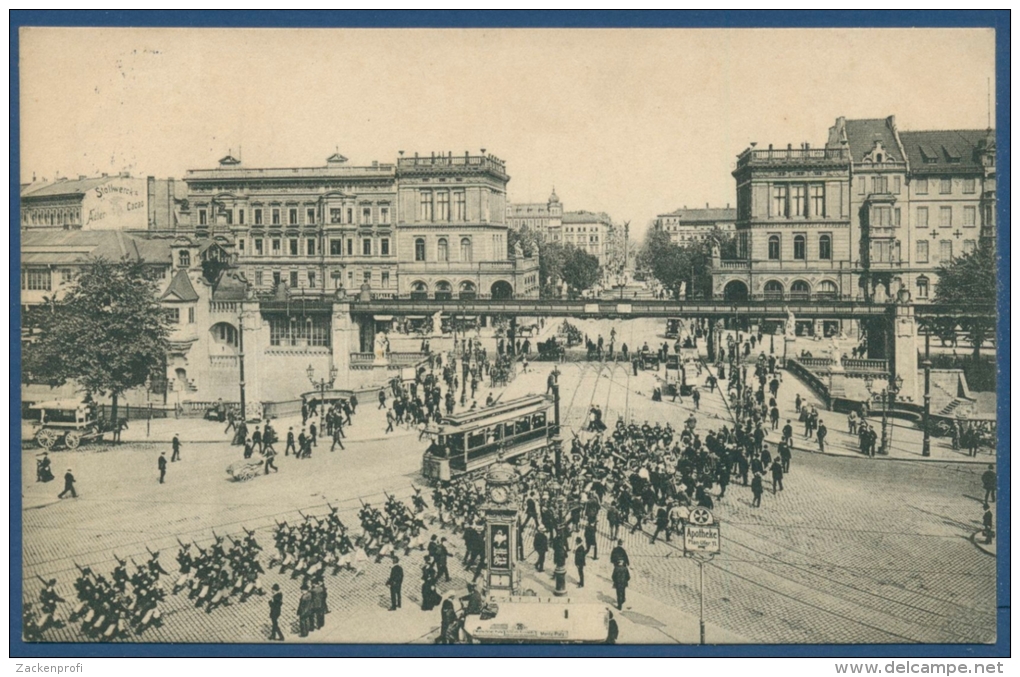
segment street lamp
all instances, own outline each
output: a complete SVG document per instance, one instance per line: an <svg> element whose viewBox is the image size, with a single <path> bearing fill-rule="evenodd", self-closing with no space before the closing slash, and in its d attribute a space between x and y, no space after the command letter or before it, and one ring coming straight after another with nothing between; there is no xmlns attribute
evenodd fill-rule
<svg viewBox="0 0 1020 677"><path fill-rule="evenodd" d="M896 376L892 383L889 384L887 388L883 390L883 404L882 437L883 441L882 450L883 454L888 455L891 446L892 434L892 428L888 423L888 411L894 406L897 395L902 387L903 381L902 376Z"/></svg>
<svg viewBox="0 0 1020 677"><path fill-rule="evenodd" d="M871 403L875 395L873 391L874 378L869 374L865 374L864 379L866 389L869 394L868 405L869 411ZM883 400L883 432L884 430L884 398ZM866 420L866 414L862 411L862 418ZM873 458L873 454L870 454Z"/></svg>
<svg viewBox="0 0 1020 677"><path fill-rule="evenodd" d="M328 385L331 389L337 377L338 371L335 365L330 367L328 373L328 379L324 378L317 380L315 378L315 370L310 363L306 370L306 374L312 386L318 388L320 395L319 406L324 409L325 405L325 390ZM323 434L325 426L320 426L318 433L321 438Z"/></svg>
<svg viewBox="0 0 1020 677"><path fill-rule="evenodd" d="M566 524L569 517L566 497L563 493L563 486L554 479L548 486L550 506L555 518L556 526L553 543L554 559L554 566L555 596L563 596L567 595L566 584L566 563L568 548L566 540Z"/></svg>
<svg viewBox="0 0 1020 677"><path fill-rule="evenodd" d="M930 380L932 363L930 359L930 350L929 335L926 331L925 342L925 358L922 364L924 371L924 404L923 427L923 435L922 456L927 457L931 456L930 421L930 407L931 403Z"/></svg>

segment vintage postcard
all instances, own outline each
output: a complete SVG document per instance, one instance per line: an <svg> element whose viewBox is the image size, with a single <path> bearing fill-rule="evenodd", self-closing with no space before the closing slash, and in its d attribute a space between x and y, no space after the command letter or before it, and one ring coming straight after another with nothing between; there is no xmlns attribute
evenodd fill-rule
<svg viewBox="0 0 1020 677"><path fill-rule="evenodd" d="M994 644L997 640L997 235L995 32L991 29L226 29L23 27L19 34L21 449L21 636L25 643L728 645L817 644Z"/></svg>

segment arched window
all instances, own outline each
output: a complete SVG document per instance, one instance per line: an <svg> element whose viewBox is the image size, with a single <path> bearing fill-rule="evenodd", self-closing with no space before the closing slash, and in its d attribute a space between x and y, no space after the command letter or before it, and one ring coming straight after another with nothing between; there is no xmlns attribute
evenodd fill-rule
<svg viewBox="0 0 1020 677"><path fill-rule="evenodd" d="M784 288L782 283L776 280L772 280L765 283L764 288L764 293L767 300L782 300L783 296Z"/></svg>
<svg viewBox="0 0 1020 677"><path fill-rule="evenodd" d="M823 280L818 284L817 295L820 298L832 299L838 295L838 289L836 283L828 280Z"/></svg>
<svg viewBox="0 0 1020 677"><path fill-rule="evenodd" d="M468 262L472 261L472 246L471 239L467 237L461 238L460 247L460 257L461 261Z"/></svg>
<svg viewBox="0 0 1020 677"><path fill-rule="evenodd" d="M806 281L798 280L791 283L790 294L791 299L798 300L808 300L810 297L810 286Z"/></svg>
<svg viewBox="0 0 1020 677"><path fill-rule="evenodd" d="M425 242L424 238L416 238L414 242L415 252L414 254L415 258L414 260L420 262L426 260L425 251Z"/></svg>
<svg viewBox="0 0 1020 677"><path fill-rule="evenodd" d="M793 254L795 260L804 260L806 257L806 237L803 235L794 235L793 245L794 249Z"/></svg>
<svg viewBox="0 0 1020 677"><path fill-rule="evenodd" d="M448 240L445 238L439 238L437 244L437 251L438 261L443 262L449 262L449 249Z"/></svg>
<svg viewBox="0 0 1020 677"><path fill-rule="evenodd" d="M819 238L819 260L831 260L832 256L831 247L831 236L827 234L822 234Z"/></svg>
<svg viewBox="0 0 1020 677"><path fill-rule="evenodd" d="M179 253L179 267L190 267L191 263L190 257L190 253L186 250L181 250Z"/></svg>
<svg viewBox="0 0 1020 677"><path fill-rule="evenodd" d="M770 235L768 239L768 260L780 260L780 235Z"/></svg>

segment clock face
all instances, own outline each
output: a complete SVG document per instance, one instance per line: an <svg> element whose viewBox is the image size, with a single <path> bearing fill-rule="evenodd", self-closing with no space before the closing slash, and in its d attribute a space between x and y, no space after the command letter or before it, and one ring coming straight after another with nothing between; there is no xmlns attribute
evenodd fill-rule
<svg viewBox="0 0 1020 677"><path fill-rule="evenodd" d="M491 490L490 496L493 501L497 503L505 503L508 498L508 493L506 487L496 487Z"/></svg>

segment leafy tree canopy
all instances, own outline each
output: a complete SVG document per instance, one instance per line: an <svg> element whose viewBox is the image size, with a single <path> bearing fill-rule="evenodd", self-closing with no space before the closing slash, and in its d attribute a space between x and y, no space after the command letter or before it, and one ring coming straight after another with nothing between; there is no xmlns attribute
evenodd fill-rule
<svg viewBox="0 0 1020 677"><path fill-rule="evenodd" d="M996 262L993 248L988 243L983 243L977 250L942 264L938 270L939 278L935 288L935 299L937 303L963 308L994 305L998 297L997 292ZM973 348L973 356L976 361L980 358L980 347L987 340L995 335L995 322L992 318L970 317L964 316L959 323L960 328L966 333ZM955 327L950 327L948 321L936 325L936 331L944 340L955 333Z"/></svg>
<svg viewBox="0 0 1020 677"><path fill-rule="evenodd" d="M168 349L169 321L157 298L158 289L146 264L136 261L112 262L100 259L91 261L74 280L73 285L62 298L33 308L25 316L25 328L30 333L24 352L24 371L32 380L58 386L71 382L77 383L90 394L107 395L113 397L115 418L117 398L127 390L144 385L152 375L162 370Z"/></svg>

